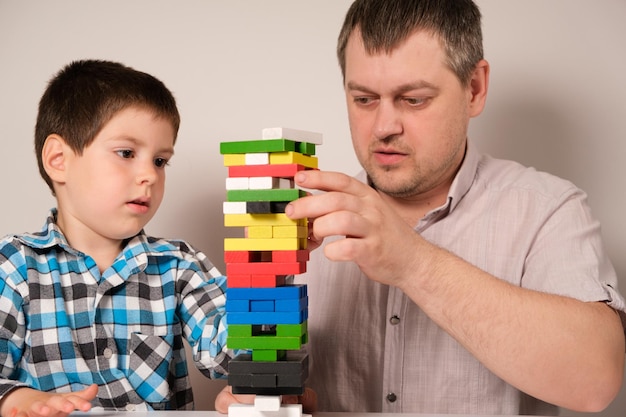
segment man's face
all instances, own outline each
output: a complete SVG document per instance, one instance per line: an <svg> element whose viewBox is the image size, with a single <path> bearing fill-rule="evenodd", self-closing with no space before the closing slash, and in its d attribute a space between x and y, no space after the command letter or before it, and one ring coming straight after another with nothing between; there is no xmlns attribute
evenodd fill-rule
<svg viewBox="0 0 626 417"><path fill-rule="evenodd" d="M383 52L370 55L365 50L358 29L350 37L346 50L345 91L353 144L357 157L377 189L394 197L409 198L441 193L447 190L464 156L469 119L477 111L471 106L472 98L471 88L463 86L445 62L445 53L439 41L427 32L416 32L389 54Z"/></svg>

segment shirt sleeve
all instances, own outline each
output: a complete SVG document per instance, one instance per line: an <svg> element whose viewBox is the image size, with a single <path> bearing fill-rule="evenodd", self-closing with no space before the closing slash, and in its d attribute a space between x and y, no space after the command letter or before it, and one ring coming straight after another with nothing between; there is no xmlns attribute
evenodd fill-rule
<svg viewBox="0 0 626 417"><path fill-rule="evenodd" d="M26 281L20 272L25 267L24 256L12 245L3 243L0 247L0 399L15 387L28 385L18 381L14 377L22 357L25 334L23 303L25 296L20 293L19 289L27 289Z"/></svg>
<svg viewBox="0 0 626 417"><path fill-rule="evenodd" d="M202 252L196 251L194 255L195 260L182 268L179 272L179 281L181 290L180 313L183 319L185 335L191 347L194 363L203 374L210 378L221 378L227 374L228 362L233 356L233 352L228 350L226 346L227 330L225 306L226 279Z"/></svg>
<svg viewBox="0 0 626 417"><path fill-rule="evenodd" d="M620 314L623 325L626 325L626 305L623 297L618 291L617 276L602 240L600 223L592 216L585 192L577 189L570 189L548 214L538 230L531 250L526 259L524 275L522 281L522 286L542 291L562 295L588 302L605 302Z"/></svg>

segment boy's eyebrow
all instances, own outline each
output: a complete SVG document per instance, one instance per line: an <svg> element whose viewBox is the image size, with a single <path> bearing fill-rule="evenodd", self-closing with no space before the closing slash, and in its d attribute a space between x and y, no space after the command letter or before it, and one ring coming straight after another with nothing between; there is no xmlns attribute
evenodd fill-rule
<svg viewBox="0 0 626 417"><path fill-rule="evenodd" d="M134 144L138 144L141 142L140 141L133 137L124 135L125 136L121 136L114 138L111 139L114 141L123 141L130 142ZM158 150L159 153L167 153L171 155L174 155L174 148L173 146L169 146Z"/></svg>

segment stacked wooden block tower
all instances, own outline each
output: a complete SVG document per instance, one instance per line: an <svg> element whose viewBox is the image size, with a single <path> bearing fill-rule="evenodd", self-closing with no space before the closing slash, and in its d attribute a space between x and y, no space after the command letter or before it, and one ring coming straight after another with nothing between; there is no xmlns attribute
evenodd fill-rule
<svg viewBox="0 0 626 417"><path fill-rule="evenodd" d="M237 355L230 363L228 382L235 394L254 394L278 398L278 403L269 403L270 412L280 405L280 395L302 395L308 372L308 356L300 349L307 341L308 302L306 285L293 285L288 277L305 272L309 254L306 246L308 232L307 219L291 220L284 213L286 204L305 195L304 191L295 187L293 178L299 170L317 169L316 145L322 144L322 135L318 133L282 128L263 129L262 139L220 143L220 151L224 158L224 165L228 167L228 177L226 181L227 200L224 204L224 221L226 227L243 227L245 237L224 239L224 250L228 290L226 307L228 326L227 348L251 352ZM240 411L231 407L228 415L235 415ZM251 415L249 409L240 415Z"/></svg>

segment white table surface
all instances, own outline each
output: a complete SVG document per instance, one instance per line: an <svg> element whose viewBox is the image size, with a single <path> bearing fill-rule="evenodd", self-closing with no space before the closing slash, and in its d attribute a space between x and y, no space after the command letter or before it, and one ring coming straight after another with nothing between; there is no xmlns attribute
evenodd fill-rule
<svg viewBox="0 0 626 417"><path fill-rule="evenodd" d="M213 411L130 411L126 412L104 411L93 411L88 413L78 412L72 413L70 417L103 417L107 416L118 417L226 417L226 415ZM509 417L511 416L495 415L484 416L478 415L470 415L430 414L400 413L352 413L330 412L313 413L313 417ZM271 416L270 412L267 416Z"/></svg>

